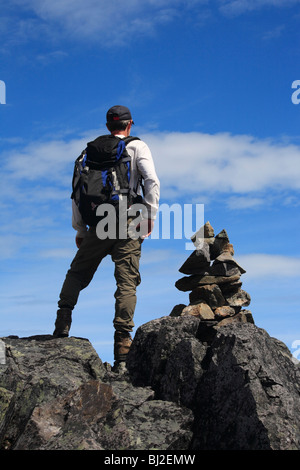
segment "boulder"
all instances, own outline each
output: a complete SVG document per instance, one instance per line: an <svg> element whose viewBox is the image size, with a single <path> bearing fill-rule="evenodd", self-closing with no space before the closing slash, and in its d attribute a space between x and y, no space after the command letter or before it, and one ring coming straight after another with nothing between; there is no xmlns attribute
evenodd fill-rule
<svg viewBox="0 0 300 470"><path fill-rule="evenodd" d="M54 339L51 335L25 338L0 338L5 347L5 360L0 363L0 449L5 450L80 450L123 451L144 450L194 452L204 450L300 450L300 367L286 346L252 323L243 321L225 324L220 321L203 320L198 316L185 315L176 317L167 316L148 322L137 329L127 360L127 371L118 374L112 371L110 364L103 363L88 340L81 338Z"/></svg>
<svg viewBox="0 0 300 470"><path fill-rule="evenodd" d="M210 359L206 365L206 370L199 381L195 401L196 411L194 440L193 438L192 449L217 450L299 450L300 442L300 427L298 418L300 410L300 370L286 346L268 335L266 331L248 323L233 323L219 328L210 348Z"/></svg>
<svg viewBox="0 0 300 470"><path fill-rule="evenodd" d="M212 309L225 305L225 299L222 292L220 288L217 284L211 284L207 285L199 286L192 290L189 296L190 304L196 303L197 302L204 301L208 303Z"/></svg>
<svg viewBox="0 0 300 470"><path fill-rule="evenodd" d="M160 399L172 400L193 410L194 416L194 431L190 448L194 450L300 450L300 424L298 418L300 410L300 365L283 343L276 339L270 337L266 331L249 322L233 323L222 326L220 323L211 326L212 333L208 342L203 341L203 331L200 326L208 323L192 317L165 318L141 326L136 333L128 364L133 378L153 388ZM149 349L156 354L149 355L147 360L144 352ZM163 342L162 338L172 340ZM142 370L142 377L138 372Z"/></svg>
<svg viewBox="0 0 300 470"><path fill-rule="evenodd" d="M190 315L198 317L202 320L213 320L214 318L214 314L212 310L209 305L205 302L200 302L194 305L190 305L184 308L181 313L182 316L186 315Z"/></svg>
<svg viewBox="0 0 300 470"><path fill-rule="evenodd" d="M6 362L0 365L0 448L15 450L112 450L186 449L192 437L193 414L191 410L179 407L176 403L154 399L154 391L149 387L134 387L129 379L112 372L110 365L103 363L88 340L80 338L65 338L57 339L48 335L25 338L2 338L6 348Z"/></svg>

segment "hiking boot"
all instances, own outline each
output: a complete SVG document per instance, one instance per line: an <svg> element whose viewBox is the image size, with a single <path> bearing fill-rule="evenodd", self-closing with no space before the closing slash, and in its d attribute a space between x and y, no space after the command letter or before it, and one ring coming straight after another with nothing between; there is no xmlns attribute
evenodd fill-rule
<svg viewBox="0 0 300 470"><path fill-rule="evenodd" d="M116 363L121 362L125 362L127 357L127 355L131 346L132 340L130 335L129 332L126 332L116 331L114 337L114 358L116 362Z"/></svg>
<svg viewBox="0 0 300 470"><path fill-rule="evenodd" d="M71 328L72 315L71 310L65 309L61 309L57 311L57 317L55 323L55 329L53 333L53 336L58 338L67 337L69 336L70 326Z"/></svg>

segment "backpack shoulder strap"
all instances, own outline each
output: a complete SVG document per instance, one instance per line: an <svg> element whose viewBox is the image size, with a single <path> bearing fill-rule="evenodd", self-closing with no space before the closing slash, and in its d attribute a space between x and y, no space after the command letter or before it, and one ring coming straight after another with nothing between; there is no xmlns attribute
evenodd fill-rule
<svg viewBox="0 0 300 470"><path fill-rule="evenodd" d="M126 150L125 154L124 152L128 143L135 140L141 140L137 137L132 136L127 136L129 137L119 138L119 141L117 153L117 160L119 160L122 156L122 161L128 161L130 158Z"/></svg>
<svg viewBox="0 0 300 470"><path fill-rule="evenodd" d="M134 191L136 195L137 193L138 195L138 191L139 187L141 187L144 195L144 192L145 194L143 182L143 178L142 175L140 175L137 181L137 183ZM132 141L136 140L140 140L140 138L133 136L128 136L123 139L125 143L125 146Z"/></svg>

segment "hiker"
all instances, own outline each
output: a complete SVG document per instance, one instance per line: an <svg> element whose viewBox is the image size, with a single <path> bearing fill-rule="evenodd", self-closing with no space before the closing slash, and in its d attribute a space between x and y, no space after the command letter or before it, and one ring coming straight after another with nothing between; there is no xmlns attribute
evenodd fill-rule
<svg viewBox="0 0 300 470"><path fill-rule="evenodd" d="M155 169L150 149L145 143L136 137L130 137L131 129L134 123L129 108L122 106L113 106L106 114L106 126L110 133L109 135L101 136L88 144L81 157L76 160L79 170L74 170L72 202L72 226L77 232L75 240L78 250L66 275L59 298L57 314L53 336L58 337L68 337L72 319L72 312L77 302L81 290L89 285L101 261L105 256L110 255L115 265L115 277L117 288L115 295L115 315L113 321L115 331L114 336L114 368L120 364L124 365L132 340L130 334L135 326L133 320L136 303L136 288L141 282L139 270L139 264L142 242L152 232L159 201L159 182ZM114 208L119 206L115 203L117 197L118 205L122 199L122 190L130 202L141 201L141 191L143 194L143 205L142 218L136 229L139 233L139 237L118 236L119 230L116 237L99 238L97 234L97 225L85 215L85 208L89 208L91 216L96 213L96 206L101 210L101 197L106 193L106 202L111 201ZM102 168L101 182L104 178L103 155L115 163L116 157L112 157L116 144L118 156L122 150L123 165L130 163L129 181L118 184L128 187L124 189L114 187L114 196L107 197L108 178L97 200L87 194L83 194L85 186L80 179L94 169L94 178ZM110 170L110 183L116 173ZM133 218L128 217L127 226ZM102 313L107 316L107 311ZM100 295L105 293L100 291Z"/></svg>

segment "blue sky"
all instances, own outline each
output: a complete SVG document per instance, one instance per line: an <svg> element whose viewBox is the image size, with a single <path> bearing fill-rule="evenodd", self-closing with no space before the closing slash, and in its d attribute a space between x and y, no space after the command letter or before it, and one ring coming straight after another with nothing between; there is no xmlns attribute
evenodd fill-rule
<svg viewBox="0 0 300 470"><path fill-rule="evenodd" d="M299 294L300 257L299 242L300 141L299 136L300 108L293 96L299 97L292 83L299 79L300 0L135 0L122 1L69 0L0 0L0 79L6 84L5 103L0 104L0 153L2 173L1 196L1 313L0 336L12 335L24 336L52 333L60 288L75 251L75 233L71 226L70 186L74 160L89 141L105 131L105 115L108 108L116 104L124 104L131 109L135 123L134 132L150 145L161 184L161 204L204 204L204 222L209 221L217 233L225 228L235 249L235 257L247 272L242 277L243 287L251 296L250 309L257 325L284 342L297 355L294 344L300 339ZM150 320L169 314L175 304L188 302L188 294L177 291L173 284L181 276L178 270L190 252L185 250L186 239L145 240L141 265L142 283L139 287L135 319L136 327ZM73 316L72 335L89 338L103 361L112 362L113 318L115 284L111 259L105 259L92 283L81 295Z"/></svg>

